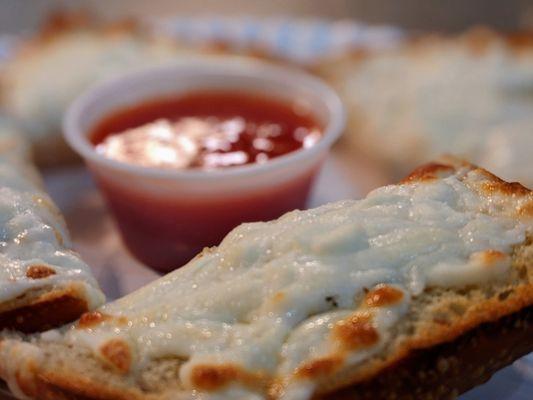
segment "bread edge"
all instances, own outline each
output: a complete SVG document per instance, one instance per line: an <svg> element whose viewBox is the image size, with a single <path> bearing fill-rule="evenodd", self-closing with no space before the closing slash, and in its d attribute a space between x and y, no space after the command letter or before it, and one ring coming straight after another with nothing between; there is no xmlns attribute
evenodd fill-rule
<svg viewBox="0 0 533 400"><path fill-rule="evenodd" d="M44 290L40 289L27 292L15 299L1 305L0 318L0 330L14 330L25 333L32 333L39 332L58 327L78 319L80 315L89 310L86 291L82 283L75 282L69 284L65 287L50 290Z"/></svg>
<svg viewBox="0 0 533 400"><path fill-rule="evenodd" d="M515 360L533 351L533 305L525 309L504 317L494 322L482 324L450 342L446 342L429 349L413 353L399 362L387 368L378 376L366 382L342 389L323 397L324 400L341 400L348 399L369 400L378 398L383 400L390 399L405 400L454 398L460 394L488 381L494 373L510 364ZM503 345L501 349L494 349L495 343Z"/></svg>
<svg viewBox="0 0 533 400"><path fill-rule="evenodd" d="M370 363L363 373L354 370L355 374L348 373L322 393L318 393L316 398L331 399L353 398L354 393L362 388L371 393L367 385L371 382L379 382L386 375L392 382L395 374L387 375L396 368L400 371L411 371L408 364L413 360L424 360L424 353L435 354L436 349L442 348L445 354L451 356L446 350L469 342L469 338L476 337L478 330L482 332L488 329L497 329L499 325L508 326L501 319L519 321L522 313L531 314L533 305L533 285L526 283L515 287L512 293L502 301L497 294L470 308L464 316L448 326L440 326L435 323L428 324L425 328L407 341L384 359ZM141 392L137 387L125 388L112 387L102 382L98 382L82 376L62 371L53 371L41 370L37 364L30 372L18 369L16 385L28 395L41 400L61 399L86 400L145 400L168 399L169 393L158 393L150 394ZM529 342L525 351L521 351L508 357L474 382L474 376L471 384L451 389L448 395L455 395L486 380L498 369L510 363L515 359L533 349L533 343ZM429 387L438 391L446 382L438 376L435 381L441 384ZM530 240L519 246L526 248L533 246ZM178 398L183 393L171 393ZM0 360L0 376L7 377L2 373ZM496 334L495 343L501 343ZM531 261L528 257L526 261L528 267ZM442 398L441 393L434 399ZM517 333L510 330L509 335ZM18 379L19 375L26 378ZM427 391L428 396L433 394Z"/></svg>
<svg viewBox="0 0 533 400"><path fill-rule="evenodd" d="M524 242L516 246L513 261L525 265L529 276L526 282L515 286L510 294L503 299L496 293L486 300L470 307L466 313L449 325L440 325L435 322L429 323L414 336L405 341L385 358L370 362L363 372L355 370L353 374L347 373L332 384L327 384L325 389L320 388L317 396L327 396L345 388L357 386L374 379L387 370L409 359L416 353L423 351L428 351L443 344L455 341L475 330L484 324L497 324L500 319L517 314L533 306L533 286L531 282L533 267L533 239L529 234ZM81 378L77 375L52 371L43 371L36 368L30 375L30 381L17 382L22 390L28 390L29 395L35 393L42 395L46 390L55 391L56 397L36 397L43 400L59 398L59 394L63 392L69 395L68 399L92 399L107 400L127 398L136 399L163 399L165 395L151 395L145 394L134 388L130 391L125 392L126 397L116 397L123 389L114 388ZM451 157L443 161L454 168L466 167L471 170L478 169L475 165ZM481 168L486 173L489 181L500 180ZM31 392L35 386L40 386L39 392ZM525 255L519 254L519 250L523 250ZM0 376L2 376L1 363L0 359ZM530 195L530 190L522 187ZM420 167L428 169L428 165Z"/></svg>
<svg viewBox="0 0 533 400"><path fill-rule="evenodd" d="M326 400L340 400L347 399L368 400L377 398L384 399L432 399L453 398L479 384L486 382L496 371L533 350L533 342L522 341L533 334L533 305L484 323L463 332L452 340L442 342L431 347L417 349L385 366L373 377L366 380L315 398ZM44 400L149 400L168 399L167 395L149 394L143 393L135 388L129 389L110 387L102 382L97 382L77 375L59 374L53 371L39 372L38 365L32 365L30 373L17 374L17 384L22 391L36 399ZM500 359L478 350L507 340L511 343L522 343ZM456 364L458 349L462 355L482 354L476 363L462 363ZM420 363L424 366L425 379L420 376ZM421 390L413 389L415 383ZM450 372L450 376L443 376L446 372ZM457 384L458 373L460 385Z"/></svg>

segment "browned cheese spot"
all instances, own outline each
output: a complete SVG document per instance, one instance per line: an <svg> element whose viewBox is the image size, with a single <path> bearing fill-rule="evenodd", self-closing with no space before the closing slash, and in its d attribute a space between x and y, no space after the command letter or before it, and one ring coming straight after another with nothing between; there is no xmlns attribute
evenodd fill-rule
<svg viewBox="0 0 533 400"><path fill-rule="evenodd" d="M83 314L80 318L77 324L77 328L83 329L92 327L112 318L111 316L97 311L88 312Z"/></svg>
<svg viewBox="0 0 533 400"><path fill-rule="evenodd" d="M258 373L252 373L244 370L239 366L231 364L226 364L222 365L199 365L194 367L191 373L191 380L194 387L201 390L210 391L220 390L230 384L237 382L244 386L257 388L258 387L264 387L267 381L265 375Z"/></svg>
<svg viewBox="0 0 533 400"><path fill-rule="evenodd" d="M300 378L308 378L315 379L321 377L325 377L334 373L342 366L343 362L343 358L336 356L330 356L308 361L304 363L295 370L295 375Z"/></svg>
<svg viewBox="0 0 533 400"><path fill-rule="evenodd" d="M52 268L48 266L44 265L33 265L28 268L26 272L26 277L30 278L31 279L43 279L56 274L55 270Z"/></svg>
<svg viewBox="0 0 533 400"><path fill-rule="evenodd" d="M369 313L357 313L346 319L340 321L333 327L333 334L335 338L339 340L342 346L350 350L355 350L369 347L377 343L379 339L379 334L374 327L372 323L372 315Z"/></svg>
<svg viewBox="0 0 533 400"><path fill-rule="evenodd" d="M273 297L273 299L272 299L274 303L278 303L282 302L285 298L286 297L285 293L281 292L276 292Z"/></svg>
<svg viewBox="0 0 533 400"><path fill-rule="evenodd" d="M510 199L519 199L521 203L517 203L515 207L515 215L528 217L533 215L533 192L518 182L506 182L495 175L481 168L476 168L474 172L481 175L485 178L478 186L478 190L484 195L489 196L493 196L502 195Z"/></svg>
<svg viewBox="0 0 533 400"><path fill-rule="evenodd" d="M130 349L127 343L119 338L110 340L99 349L103 357L119 372L125 374L129 371L132 361L132 357Z"/></svg>
<svg viewBox="0 0 533 400"><path fill-rule="evenodd" d="M481 259L484 264L490 265L494 264L503 260L507 257L506 254L503 253L497 250L490 249L475 254Z"/></svg>
<svg viewBox="0 0 533 400"><path fill-rule="evenodd" d="M102 323L106 321L113 321L115 325L124 325L128 323L128 319L123 316L118 316L118 317L96 311L87 312L82 315L79 320L76 327L80 329L84 329L93 327Z"/></svg>
<svg viewBox="0 0 533 400"><path fill-rule="evenodd" d="M451 174L455 171L454 167L448 165L436 163L428 163L417 168L410 174L400 182L402 184L409 183L430 181L435 180L441 177L447 176Z"/></svg>
<svg viewBox="0 0 533 400"><path fill-rule="evenodd" d="M517 182L508 182L501 180L498 177L497 180L488 181L483 183L482 190L486 195L503 194L509 196L517 196L521 197L529 194L530 190L525 187Z"/></svg>
<svg viewBox="0 0 533 400"><path fill-rule="evenodd" d="M372 290L367 293L365 297L365 304L370 307L379 307L391 305L395 304L402 300L404 293L400 290L390 286L383 284L377 286Z"/></svg>

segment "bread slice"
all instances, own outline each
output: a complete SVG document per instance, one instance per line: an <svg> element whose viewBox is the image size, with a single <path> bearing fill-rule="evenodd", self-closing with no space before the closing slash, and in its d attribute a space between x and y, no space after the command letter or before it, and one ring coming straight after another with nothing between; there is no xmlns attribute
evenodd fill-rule
<svg viewBox="0 0 533 400"><path fill-rule="evenodd" d="M74 13L53 15L38 34L23 42L2 71L0 101L1 105L12 117L16 118L33 145L35 162L41 166L60 165L77 159L62 138L61 120L69 104L86 89L97 81L134 69L159 64L175 59L188 52L186 48L165 37L152 35L147 27L133 21L99 22L85 14Z"/></svg>
<svg viewBox="0 0 533 400"><path fill-rule="evenodd" d="M62 138L62 118L70 103L87 89L99 81L117 76L138 69L170 63L175 63L201 57L231 56L236 59L249 58L280 62L277 58L265 52L253 49L236 49L222 43L210 43L190 45L182 43L163 32L137 20L102 21L85 13L59 13L52 16L37 34L23 41L3 68L0 77L0 107L18 122L32 144L35 162L40 166L55 166L70 163L79 159Z"/></svg>
<svg viewBox="0 0 533 400"><path fill-rule="evenodd" d="M0 119L0 230L1 234L0 261L0 329L16 330L29 333L46 330L76 320L81 314L102 304L104 297L92 275L88 266L71 249L71 244L63 218L47 194L43 191L38 173L31 165L27 147L21 136L7 123Z"/></svg>
<svg viewBox="0 0 533 400"><path fill-rule="evenodd" d="M38 399L272 399L295 400L317 398L439 399L452 397L489 378L493 372L532 350L533 262L533 193L519 184L505 182L486 171L450 157L417 169L400 184L379 188L361 200L336 203L305 211L294 211L273 222L244 224L229 234L218 248L207 249L184 267L131 294L82 317L77 323L65 328L26 338L9 337L0 343L0 374L18 397Z"/></svg>
<svg viewBox="0 0 533 400"><path fill-rule="evenodd" d="M528 185L533 185L533 162L527 150L533 148L533 128L531 88L533 84L533 34L502 35L492 31L478 28L457 36L427 35L409 40L391 49L362 51L321 62L316 69L340 94L348 110L348 131L344 137L354 151L373 156L378 161L390 168L391 173L402 175L428 158L447 152L452 152L480 164L507 180L517 180Z"/></svg>

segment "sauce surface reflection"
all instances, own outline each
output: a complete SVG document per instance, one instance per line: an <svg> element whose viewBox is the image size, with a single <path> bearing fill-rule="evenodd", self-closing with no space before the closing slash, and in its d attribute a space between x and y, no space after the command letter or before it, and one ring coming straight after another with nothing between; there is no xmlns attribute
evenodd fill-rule
<svg viewBox="0 0 533 400"><path fill-rule="evenodd" d="M157 99L117 111L106 118L95 127L91 136L98 152L117 161L144 166L171 169L214 169L254 163L264 163L273 158L304 148L309 148L321 139L321 129L306 108L278 100L233 92L195 92L178 97Z"/></svg>

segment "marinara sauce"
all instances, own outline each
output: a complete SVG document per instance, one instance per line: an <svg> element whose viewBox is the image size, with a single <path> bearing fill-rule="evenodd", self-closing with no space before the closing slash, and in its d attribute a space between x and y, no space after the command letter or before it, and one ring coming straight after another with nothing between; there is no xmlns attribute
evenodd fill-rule
<svg viewBox="0 0 533 400"><path fill-rule="evenodd" d="M275 99L239 92L203 91L172 97L158 98L115 111L95 125L89 137L99 153L114 160L140 166L170 170L205 170L216 174L217 170L257 163L261 164L288 153L313 146L322 136L321 127L310 112L297 105ZM205 247L218 244L229 231L242 222L261 221L273 219L292 209L304 208L316 170L312 170L290 182L258 190L235 193L230 192L222 196L159 196L136 189L135 182L117 184L97 176L100 185L106 196L128 248L140 261L155 269L166 272L184 264Z"/></svg>

